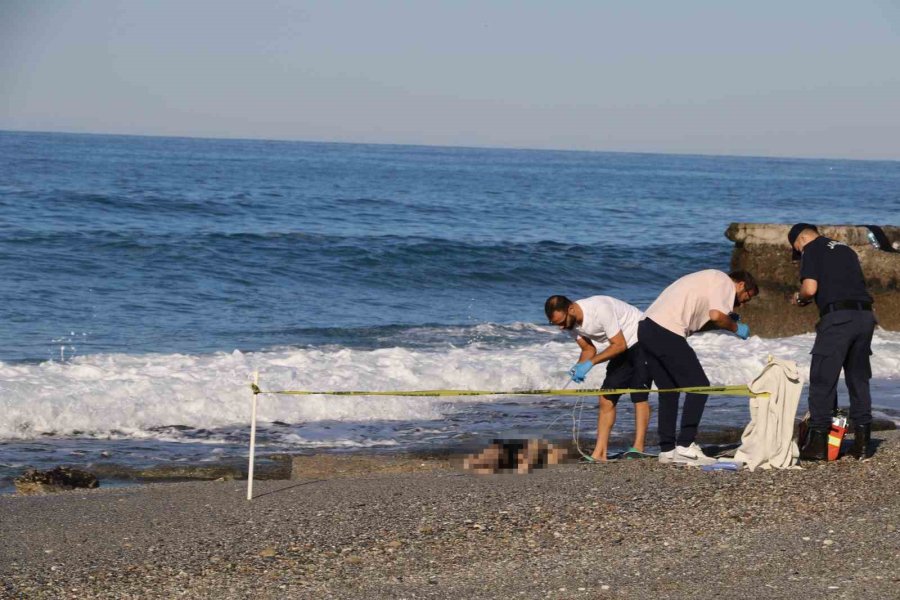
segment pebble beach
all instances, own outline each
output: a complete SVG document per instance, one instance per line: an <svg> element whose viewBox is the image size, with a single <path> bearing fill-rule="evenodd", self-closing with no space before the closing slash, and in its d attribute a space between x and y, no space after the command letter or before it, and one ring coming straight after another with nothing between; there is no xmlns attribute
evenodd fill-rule
<svg viewBox="0 0 900 600"><path fill-rule="evenodd" d="M615 461L604 465L571 463L544 468L527 475L474 475L461 469L457 459L438 458L398 460L360 457L343 463L306 459L299 479L255 482L253 501L246 501L246 481L195 482L69 492L39 497L0 496L0 596L7 598L721 598L895 598L900 588L900 431L875 432L877 454L865 463L847 459L782 471L707 472L658 464L655 460Z"/></svg>

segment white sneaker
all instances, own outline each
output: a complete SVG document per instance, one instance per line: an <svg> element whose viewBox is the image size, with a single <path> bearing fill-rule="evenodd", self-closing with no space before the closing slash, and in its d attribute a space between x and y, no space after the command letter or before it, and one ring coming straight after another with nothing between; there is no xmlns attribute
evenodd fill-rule
<svg viewBox="0 0 900 600"><path fill-rule="evenodd" d="M659 463L663 464L667 464L672 463L675 455L675 450L668 451L659 453L658 458Z"/></svg>
<svg viewBox="0 0 900 600"><path fill-rule="evenodd" d="M692 443L689 447L680 446L676 446L672 460L673 463L694 466L700 466L718 463L716 459L706 456L701 449L696 443Z"/></svg>

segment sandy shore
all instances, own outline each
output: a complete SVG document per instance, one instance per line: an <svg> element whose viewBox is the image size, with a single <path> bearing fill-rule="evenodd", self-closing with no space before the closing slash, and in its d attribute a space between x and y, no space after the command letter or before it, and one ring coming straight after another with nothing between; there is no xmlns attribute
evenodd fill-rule
<svg viewBox="0 0 900 600"><path fill-rule="evenodd" d="M886 598L900 595L900 432L876 432L879 447L874 459L861 463L847 459L794 471L709 472L661 465L652 460L593 465L570 464L544 469L530 475L474 476L440 460L386 473L374 466L300 480L258 482L254 501L245 500L245 482L230 481L155 485L45 496L0 498L0 596L15 598L605 598Z"/></svg>

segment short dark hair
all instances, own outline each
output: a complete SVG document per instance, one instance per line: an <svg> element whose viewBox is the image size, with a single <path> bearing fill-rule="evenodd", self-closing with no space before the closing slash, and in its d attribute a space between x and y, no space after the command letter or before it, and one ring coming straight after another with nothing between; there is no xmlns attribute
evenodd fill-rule
<svg viewBox="0 0 900 600"><path fill-rule="evenodd" d="M552 318L552 313L559 311L567 312L572 303L572 301L566 297L561 295L553 295L548 298L545 303L544 308L548 320Z"/></svg>
<svg viewBox="0 0 900 600"><path fill-rule="evenodd" d="M750 272L742 270L736 270L729 273L729 277L735 282L743 282L745 285L745 290L755 295L759 293L759 289L754 277Z"/></svg>

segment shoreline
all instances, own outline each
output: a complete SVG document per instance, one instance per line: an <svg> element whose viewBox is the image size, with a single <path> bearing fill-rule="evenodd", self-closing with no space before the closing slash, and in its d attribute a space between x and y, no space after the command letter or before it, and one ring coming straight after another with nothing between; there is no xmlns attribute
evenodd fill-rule
<svg viewBox="0 0 900 600"><path fill-rule="evenodd" d="M873 433L879 447L871 461L844 460L785 471L708 472L659 464L654 460L620 461L604 465L565 464L541 469L529 475L474 476L436 458L427 470L389 472L368 467L340 476L332 468L295 481L257 481L254 501L245 501L246 482L228 481L163 484L72 492L40 497L0 496L0 597L274 598L278 597L555 598L637 597L696 598L755 596L765 598L808 597L871 598L891 596L900 584L900 431Z"/></svg>
<svg viewBox="0 0 900 600"><path fill-rule="evenodd" d="M101 488L128 488L156 483L178 483L204 481L246 481L248 468L247 457L230 453L214 464L204 460L160 462L144 467L135 467L116 462L113 458L100 462L54 461L52 466L20 467L14 477L31 468L41 471L61 466L86 471L98 478ZM292 461L298 458L326 464L336 458L358 462L375 461L371 464L394 461L461 462L464 455L480 452L493 438L485 437L457 443L419 449L392 448L332 449L305 449L294 452L276 451L269 453L258 453L255 465L255 481L286 480L291 478ZM735 447L740 443L743 427L710 425L698 433L698 442L713 452ZM609 453L614 454L629 450L632 432L627 427L614 432L610 438ZM577 457L578 453L571 437L556 435L538 438L567 449L570 457ZM877 417L873 423L873 432L898 430L898 419ZM11 476L0 478L0 497L17 494ZM589 434L581 434L579 438L582 451L590 453L595 443L595 437ZM647 450L658 451L656 433L652 429L647 434ZM313 468L324 472L328 466Z"/></svg>

